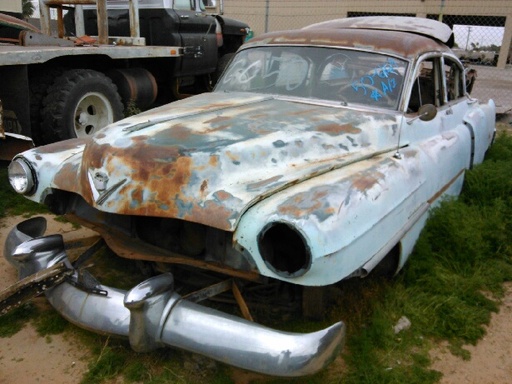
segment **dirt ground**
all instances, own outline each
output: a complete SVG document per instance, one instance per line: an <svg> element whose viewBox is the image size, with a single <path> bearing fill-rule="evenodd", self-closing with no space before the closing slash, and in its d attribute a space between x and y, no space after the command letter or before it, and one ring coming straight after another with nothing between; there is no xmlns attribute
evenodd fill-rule
<svg viewBox="0 0 512 384"><path fill-rule="evenodd" d="M88 353L76 340L68 339L61 335L52 336L48 338L40 337L30 325L26 325L20 332L9 338L0 338L0 384L22 383L64 383L68 384L79 383L87 369ZM471 360L465 361L452 355L444 344L430 352L434 361L433 368L443 373L444 377L440 383L449 384L475 383L482 384L501 384L512 383L512 284L507 284L507 292L499 313L493 315L492 320L487 330L487 335L475 346L466 347L471 353ZM0 220L0 241L2 254L0 258L0 290L15 282L17 278L14 268L7 263L3 256L3 245L7 234L11 227L21 220L18 216ZM61 233L68 240L91 235L83 230L75 231L70 224L59 223L49 217L48 233ZM38 299L44 304L44 298Z"/></svg>
<svg viewBox="0 0 512 384"><path fill-rule="evenodd" d="M36 383L79 383L87 369L87 351L74 340L68 340L62 335L53 335L49 337L40 337L31 325L27 324L21 331L9 338L0 338L0 384L23 383L29 384ZM3 258L3 247L7 234L14 225L24 218L18 217L0 218L0 290L5 288L17 281L17 271ZM77 231L69 224L63 224L55 221L48 215L48 226L47 233L61 233L66 240L71 240L92 234L84 230ZM45 304L45 298L38 298L38 303Z"/></svg>

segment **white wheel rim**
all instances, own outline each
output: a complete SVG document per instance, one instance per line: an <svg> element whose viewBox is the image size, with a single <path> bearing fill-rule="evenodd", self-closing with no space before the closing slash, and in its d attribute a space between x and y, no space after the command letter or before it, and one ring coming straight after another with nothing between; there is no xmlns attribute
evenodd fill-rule
<svg viewBox="0 0 512 384"><path fill-rule="evenodd" d="M96 92L89 92L82 97L77 104L74 115L74 124L76 136L80 138L87 137L98 131L114 121L114 115L112 106L108 99L103 94Z"/></svg>

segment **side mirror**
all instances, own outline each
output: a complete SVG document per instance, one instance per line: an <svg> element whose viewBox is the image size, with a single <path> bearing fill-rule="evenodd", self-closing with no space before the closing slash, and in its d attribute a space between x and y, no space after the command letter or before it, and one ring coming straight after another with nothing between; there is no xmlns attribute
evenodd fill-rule
<svg viewBox="0 0 512 384"><path fill-rule="evenodd" d="M420 120L425 121L430 121L434 119L436 117L437 113L437 108L432 104L426 104L422 106L421 106L418 111L419 117Z"/></svg>
<svg viewBox="0 0 512 384"><path fill-rule="evenodd" d="M422 120L423 121L430 121L434 119L436 117L437 113L437 108L432 104L426 104L422 106L421 106L418 111L418 116L415 117L407 121L408 126L409 125L414 121L418 119Z"/></svg>

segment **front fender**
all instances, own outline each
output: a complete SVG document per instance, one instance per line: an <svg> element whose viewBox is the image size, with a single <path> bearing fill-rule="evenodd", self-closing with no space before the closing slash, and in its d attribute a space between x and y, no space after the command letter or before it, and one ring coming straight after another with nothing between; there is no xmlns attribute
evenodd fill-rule
<svg viewBox="0 0 512 384"><path fill-rule="evenodd" d="M389 239L400 240L399 234L403 234L422 216L415 214L432 195L426 180L426 170L419 165L428 161L418 149L408 148L402 151L403 159L393 159L392 152L352 164L305 181L273 195L252 207L243 215L234 235L235 242L251 255L259 271L263 275L296 284L310 286L320 286L332 284L356 273L370 260L375 257L379 258L389 246ZM260 233L274 223L283 223L295 229L304 240L307 251L312 255L309 269L298 274L278 273L268 266L268 260L264 260L259 243Z"/></svg>

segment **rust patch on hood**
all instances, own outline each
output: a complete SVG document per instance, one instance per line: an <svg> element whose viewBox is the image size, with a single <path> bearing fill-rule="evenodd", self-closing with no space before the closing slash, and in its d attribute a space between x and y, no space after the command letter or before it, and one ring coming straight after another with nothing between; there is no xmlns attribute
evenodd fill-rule
<svg viewBox="0 0 512 384"><path fill-rule="evenodd" d="M211 226L224 230L234 230L240 217L249 206L279 190L368 156L384 147L394 148L396 144L391 133L397 119L389 113L386 117L373 113L264 98L241 105L236 105L239 94L215 95L231 107L221 110L199 112L212 96L208 94L194 97L177 104L179 108L171 106L153 113L128 119L112 125L90 140L83 151L80 170L67 165L55 179L55 187L77 193L98 210L120 214L176 218ZM66 178L72 172L80 172L80 183L74 184ZM266 119L254 120L254 116L265 114ZM306 210L315 210L317 206L311 205ZM79 154L74 161L80 161ZM217 129L226 126L224 130Z"/></svg>
<svg viewBox="0 0 512 384"><path fill-rule="evenodd" d="M55 184L59 185L59 187L65 190L72 190L76 188L77 183L78 179L78 175L80 174L80 164L76 163L67 163L63 165L63 166L56 175L54 180Z"/></svg>
<svg viewBox="0 0 512 384"><path fill-rule="evenodd" d="M314 215L321 221L323 221L337 212L329 203L326 198L330 192L327 187L320 186L308 191L299 193L287 200L281 205L278 208L278 212L282 215L297 219L305 218Z"/></svg>
<svg viewBox="0 0 512 384"><path fill-rule="evenodd" d="M357 134L361 132L361 129L353 127L353 125L351 124L336 124L332 124L322 125L317 128L318 131L326 133L330 135L339 135L344 133L349 134Z"/></svg>

